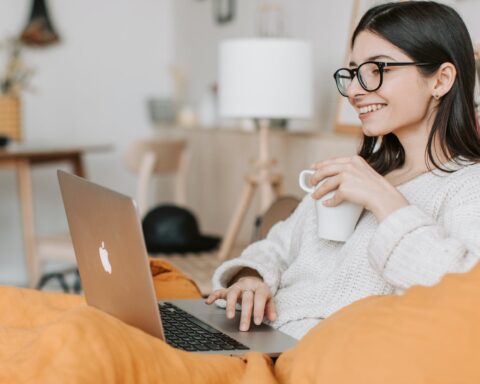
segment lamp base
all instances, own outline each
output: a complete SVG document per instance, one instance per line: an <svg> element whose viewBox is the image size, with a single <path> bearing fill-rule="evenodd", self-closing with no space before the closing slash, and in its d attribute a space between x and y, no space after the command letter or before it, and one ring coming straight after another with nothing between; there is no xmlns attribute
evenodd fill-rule
<svg viewBox="0 0 480 384"><path fill-rule="evenodd" d="M244 219L252 200L257 187L261 186L269 188L273 193L275 197L279 197L282 193L283 181L283 176L279 174L271 175L268 180L261 180L255 175L249 175L245 177L245 183L238 205L225 235L222 241L218 254L218 259L222 261L228 259L235 244L236 239L243 223ZM265 196L262 192L262 197Z"/></svg>
<svg viewBox="0 0 480 384"><path fill-rule="evenodd" d="M261 209L264 213L276 197L280 196L282 192L283 176L280 174L271 174L271 168L277 162L269 157L268 138L269 120L262 119L257 121L260 127L259 136L259 157L256 163L256 173L245 176L245 184L236 210L221 244L218 256L219 260L226 260L229 256L232 250L248 209L251 204L255 191L259 186L261 194Z"/></svg>

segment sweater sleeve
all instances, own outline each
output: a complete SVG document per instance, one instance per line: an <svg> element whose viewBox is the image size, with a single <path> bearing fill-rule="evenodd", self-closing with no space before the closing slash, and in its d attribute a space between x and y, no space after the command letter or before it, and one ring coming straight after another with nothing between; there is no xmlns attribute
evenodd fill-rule
<svg viewBox="0 0 480 384"><path fill-rule="evenodd" d="M225 262L218 267L215 272L212 279L213 290L227 287L228 282L244 267L248 267L257 271L269 287L273 295L277 291L282 273L286 270L293 260L295 256L291 249L292 234L295 227L302 216L309 203L313 204L310 196L307 195L292 214L286 220L276 223L269 231L265 239L253 243L246 248L239 257Z"/></svg>
<svg viewBox="0 0 480 384"><path fill-rule="evenodd" d="M401 291L413 285L432 285L436 283L447 273L468 271L480 258L480 175L477 171L472 175L466 174L461 180L457 180L456 187L449 190L440 210L436 220L416 206L412 205L400 209L394 212L381 222L370 242L368 251L372 265L381 273L385 280Z"/></svg>

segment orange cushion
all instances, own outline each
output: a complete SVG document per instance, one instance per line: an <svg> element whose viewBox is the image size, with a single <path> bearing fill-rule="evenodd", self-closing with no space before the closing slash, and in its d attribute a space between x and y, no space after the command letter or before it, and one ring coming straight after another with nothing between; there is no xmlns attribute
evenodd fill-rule
<svg viewBox="0 0 480 384"><path fill-rule="evenodd" d="M179 270L166 260L159 258L149 258L150 268L152 273L155 291L158 299L172 298L181 299L186 299L201 298L201 291L194 281Z"/></svg>
<svg viewBox="0 0 480 384"><path fill-rule="evenodd" d="M310 331L295 348L283 354L275 364L275 373L280 383L366 383L370 384L441 383L480 383L480 264L467 273L447 275L439 284L433 287L414 286L401 296L370 297L359 301L337 312Z"/></svg>

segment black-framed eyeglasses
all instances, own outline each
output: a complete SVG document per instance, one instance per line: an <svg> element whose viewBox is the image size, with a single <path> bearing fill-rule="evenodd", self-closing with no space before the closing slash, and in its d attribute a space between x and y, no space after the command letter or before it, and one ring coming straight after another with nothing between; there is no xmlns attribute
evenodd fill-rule
<svg viewBox="0 0 480 384"><path fill-rule="evenodd" d="M415 65L416 66L422 66L433 65L432 63L412 62L388 62L368 61L363 63L356 68L351 69L349 68L339 68L334 74L334 78L336 82L336 85L341 95L345 97L348 97L347 91L355 76L357 76L358 82L365 91L370 92L378 90L381 86L383 82L383 76L385 68L392 67Z"/></svg>

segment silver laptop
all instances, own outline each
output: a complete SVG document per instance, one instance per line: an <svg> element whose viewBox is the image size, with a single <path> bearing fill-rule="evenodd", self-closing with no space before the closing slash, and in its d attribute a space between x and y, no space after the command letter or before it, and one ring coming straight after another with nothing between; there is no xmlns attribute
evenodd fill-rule
<svg viewBox="0 0 480 384"><path fill-rule="evenodd" d="M258 326L252 323L252 328L247 332L239 331L239 312L232 321L226 318L225 310L213 305L206 305L202 299L178 299L158 302L156 298L141 226L135 203L132 198L87 181L81 178L59 170L58 178L85 296L88 304L108 313L127 323L163 340L175 347L192 352L232 355L240 355L250 351L258 351L274 357L296 344L297 340L265 324Z"/></svg>

